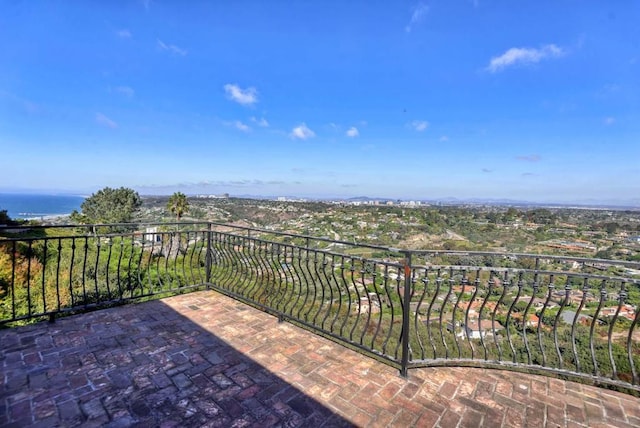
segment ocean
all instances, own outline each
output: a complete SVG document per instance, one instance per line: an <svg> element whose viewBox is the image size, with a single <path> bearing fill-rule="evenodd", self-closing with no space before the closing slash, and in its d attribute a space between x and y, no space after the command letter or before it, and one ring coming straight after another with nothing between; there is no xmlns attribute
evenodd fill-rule
<svg viewBox="0 0 640 428"><path fill-rule="evenodd" d="M80 210L80 207L85 198L81 196L69 195L48 195L26 194L4 194L0 193L0 211L7 210L7 214L14 219L36 219L51 216L70 214L74 210Z"/></svg>

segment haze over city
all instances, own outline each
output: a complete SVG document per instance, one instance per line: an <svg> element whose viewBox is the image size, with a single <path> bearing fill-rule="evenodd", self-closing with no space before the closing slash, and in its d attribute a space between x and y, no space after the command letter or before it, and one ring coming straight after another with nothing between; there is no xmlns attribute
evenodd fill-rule
<svg viewBox="0 0 640 428"><path fill-rule="evenodd" d="M5 2L0 19L0 163L4 178L0 192L90 193L105 186L129 186L144 194L172 194L293 195L303 197L343 197L362 196L415 199L456 198L514 199L541 202L589 202L640 205L640 38L638 2L560 1L556 2L460 1L338 2L190 2L133 0L101 3L25 1Z"/></svg>

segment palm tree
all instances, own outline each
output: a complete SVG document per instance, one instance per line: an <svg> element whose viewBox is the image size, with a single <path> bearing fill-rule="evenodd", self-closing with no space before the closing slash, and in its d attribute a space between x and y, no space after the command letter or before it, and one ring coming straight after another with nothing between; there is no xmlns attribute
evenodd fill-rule
<svg viewBox="0 0 640 428"><path fill-rule="evenodd" d="M167 204L167 208L172 214L176 215L177 221L179 221L183 214L189 210L189 204L186 195L180 192L175 192L169 199Z"/></svg>

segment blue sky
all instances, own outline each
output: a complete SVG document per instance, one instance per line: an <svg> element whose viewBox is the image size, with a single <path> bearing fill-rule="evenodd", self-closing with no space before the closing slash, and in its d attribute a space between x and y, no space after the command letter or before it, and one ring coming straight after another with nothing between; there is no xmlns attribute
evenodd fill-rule
<svg viewBox="0 0 640 428"><path fill-rule="evenodd" d="M144 194L167 194L179 190L188 194L215 193L325 197L371 196L410 199L455 198L503 198L548 202L640 202L640 1L490 1L486 0L378 1L243 1L229 2L132 0L103 2L57 1L5 1L0 19L0 191L90 193L105 186L129 186Z"/></svg>

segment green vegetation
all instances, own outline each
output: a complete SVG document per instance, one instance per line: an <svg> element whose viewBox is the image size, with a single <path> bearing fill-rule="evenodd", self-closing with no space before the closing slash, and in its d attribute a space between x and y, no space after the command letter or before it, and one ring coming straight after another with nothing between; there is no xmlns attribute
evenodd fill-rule
<svg viewBox="0 0 640 428"><path fill-rule="evenodd" d="M180 222L180 218L189 210L189 204L186 195L180 192L175 192L169 199L167 204L167 208L170 212L176 216L176 220Z"/></svg>
<svg viewBox="0 0 640 428"><path fill-rule="evenodd" d="M71 216L71 220L75 222L88 224L126 223L131 221L135 212L142 206L142 201L138 193L131 189L123 187L116 189L105 187L87 198L81 205L81 213L74 211Z"/></svg>

